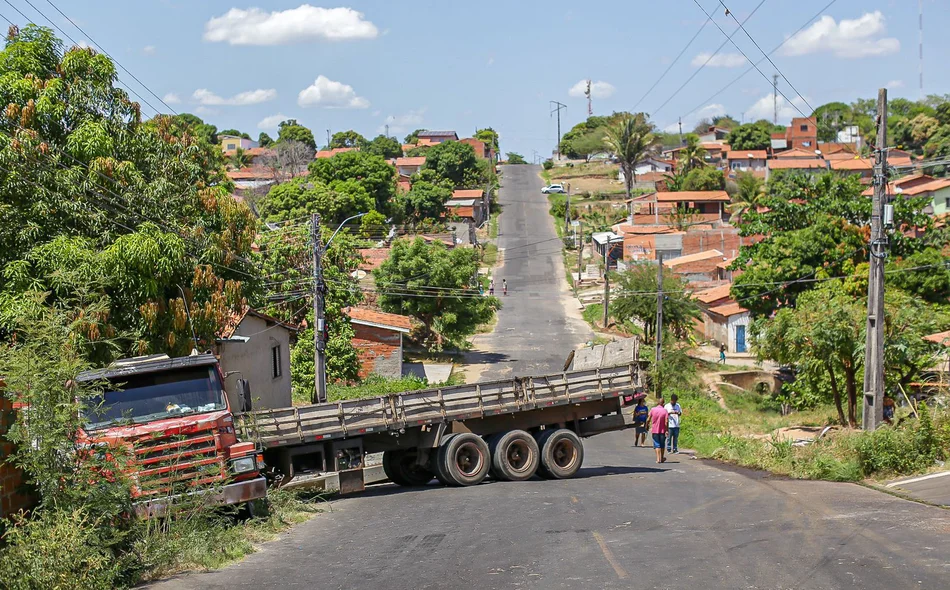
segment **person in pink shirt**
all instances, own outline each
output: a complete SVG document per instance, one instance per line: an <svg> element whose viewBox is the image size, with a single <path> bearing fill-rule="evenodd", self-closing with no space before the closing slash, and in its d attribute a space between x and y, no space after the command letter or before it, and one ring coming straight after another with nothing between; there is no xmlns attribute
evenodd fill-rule
<svg viewBox="0 0 950 590"><path fill-rule="evenodd" d="M665 445L668 428L669 413L664 406L664 399L661 397L656 400L656 405L649 411L650 428L653 440L653 444L656 454L656 463L661 463L666 461L665 454Z"/></svg>

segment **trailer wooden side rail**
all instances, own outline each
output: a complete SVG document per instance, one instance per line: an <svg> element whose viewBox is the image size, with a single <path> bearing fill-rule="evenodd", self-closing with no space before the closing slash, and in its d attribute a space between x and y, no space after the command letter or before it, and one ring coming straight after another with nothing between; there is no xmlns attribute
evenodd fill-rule
<svg viewBox="0 0 950 590"><path fill-rule="evenodd" d="M257 440L281 481L287 481L303 472L350 471L362 470L364 453L383 451L385 472L394 481L408 486L426 482L434 476L454 486L480 482L490 470L497 478L522 479L535 473L553 477L570 477L579 467L584 453L579 438L631 426L629 418L622 413L623 398L643 388L639 363L413 391L372 398L251 412L237 418L236 425L245 440ZM361 477L350 490L362 489ZM345 478L341 472L341 488Z"/></svg>

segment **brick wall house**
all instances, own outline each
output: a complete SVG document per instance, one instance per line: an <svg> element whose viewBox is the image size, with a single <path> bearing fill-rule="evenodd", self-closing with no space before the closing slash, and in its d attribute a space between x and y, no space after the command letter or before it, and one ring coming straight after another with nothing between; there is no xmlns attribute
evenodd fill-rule
<svg viewBox="0 0 950 590"><path fill-rule="evenodd" d="M3 382L0 380L0 517L6 517L19 511L30 507L33 503L32 498L21 493L23 484L22 472L6 461L13 453L13 444L4 438L15 420L15 415L13 405L3 394Z"/></svg>
<svg viewBox="0 0 950 590"><path fill-rule="evenodd" d="M389 378L398 378L402 376L403 336L411 331L410 317L362 308L351 307L344 310L350 318L355 333L352 342L357 351L360 361L360 378L364 378L373 373Z"/></svg>

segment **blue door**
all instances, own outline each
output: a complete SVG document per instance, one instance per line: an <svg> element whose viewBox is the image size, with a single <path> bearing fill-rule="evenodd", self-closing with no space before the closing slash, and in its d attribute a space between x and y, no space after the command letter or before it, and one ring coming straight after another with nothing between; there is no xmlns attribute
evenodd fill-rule
<svg viewBox="0 0 950 590"><path fill-rule="evenodd" d="M746 352L746 325L736 325L736 352L742 353Z"/></svg>

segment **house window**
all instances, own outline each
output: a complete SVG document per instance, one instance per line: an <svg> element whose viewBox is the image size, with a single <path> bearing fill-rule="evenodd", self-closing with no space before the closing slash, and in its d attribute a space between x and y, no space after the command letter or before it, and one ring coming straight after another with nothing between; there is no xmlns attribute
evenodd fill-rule
<svg viewBox="0 0 950 590"><path fill-rule="evenodd" d="M802 144L803 147L809 147L812 145L810 141L803 141Z"/></svg>
<svg viewBox="0 0 950 590"><path fill-rule="evenodd" d="M803 132L808 132L808 125L806 124L802 124L804 125L800 125L800 131Z"/></svg>
<svg viewBox="0 0 950 590"><path fill-rule="evenodd" d="M949 209L950 209L950 197L946 197L945 200L945 207Z"/></svg>
<svg viewBox="0 0 950 590"><path fill-rule="evenodd" d="M271 348L272 358L272 378L276 379L277 378L281 377L281 354L280 345L276 345Z"/></svg>

